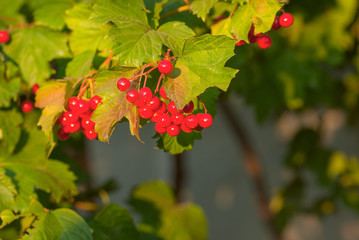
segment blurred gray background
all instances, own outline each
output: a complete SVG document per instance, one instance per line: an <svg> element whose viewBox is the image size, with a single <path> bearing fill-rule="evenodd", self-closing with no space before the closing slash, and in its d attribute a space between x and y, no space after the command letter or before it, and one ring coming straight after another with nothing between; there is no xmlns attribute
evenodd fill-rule
<svg viewBox="0 0 359 240"><path fill-rule="evenodd" d="M193 150L185 154L186 179L183 194L186 200L190 200L204 208L209 224L209 235L211 240L225 239L230 240L264 240L269 238L255 206L255 198L251 183L244 169L241 150L222 111L218 105L218 112L212 127L205 129L202 133L202 140L196 141ZM139 142L136 137L131 136L127 124L118 124L108 144L95 141L87 142L90 156L94 185L103 184L108 178L115 178L121 186L120 191L110 194L111 202L117 203L127 207L126 202L129 193L134 186L145 181L161 179L170 184L174 183L172 174L174 163L173 158L168 154L155 149L156 142L152 137L154 133L154 124L147 125L140 130L140 136L145 143ZM284 183L288 174L281 165L287 150L287 141L301 125L313 127L318 123L317 113L313 111L299 115L291 113L285 114L277 123L270 120L258 125L253 110L239 99L232 97L230 103L235 113L240 117L247 132L261 160L269 194L275 193L277 187ZM359 240L359 217L342 206L339 211L321 221L317 217L309 215L300 215L294 219L284 233L284 238L290 240ZM325 141L329 146L338 147L350 155L358 155L358 136L353 129L343 129L345 118L342 113L332 110L328 110L325 114ZM313 187L308 194L312 196L318 194L317 190Z"/></svg>

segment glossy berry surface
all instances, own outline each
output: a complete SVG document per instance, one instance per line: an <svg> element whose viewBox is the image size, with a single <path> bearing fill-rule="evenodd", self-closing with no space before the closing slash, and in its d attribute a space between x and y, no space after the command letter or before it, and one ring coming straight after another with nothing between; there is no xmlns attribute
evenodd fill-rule
<svg viewBox="0 0 359 240"><path fill-rule="evenodd" d="M192 113L193 109L194 109L194 105L193 101L190 101L189 103L185 105L183 109L181 111L185 113Z"/></svg>
<svg viewBox="0 0 359 240"><path fill-rule="evenodd" d="M31 112L32 111L34 107L33 102L29 100L24 100L26 101L22 102L21 107L22 112L27 113Z"/></svg>
<svg viewBox="0 0 359 240"><path fill-rule="evenodd" d="M0 43L7 43L9 41L10 37L8 32L6 31L0 31Z"/></svg>
<svg viewBox="0 0 359 240"><path fill-rule="evenodd" d="M164 128L161 124L157 123L156 122L155 127L156 132L160 133L158 134L163 134L167 132L167 130L165 126Z"/></svg>
<svg viewBox="0 0 359 240"><path fill-rule="evenodd" d="M139 94L137 90L129 90L126 94L126 98L128 102L133 103L134 103L138 100Z"/></svg>
<svg viewBox="0 0 359 240"><path fill-rule="evenodd" d="M176 107L174 102L172 101L168 103L167 109L170 114L177 114L178 112L177 108Z"/></svg>
<svg viewBox="0 0 359 240"><path fill-rule="evenodd" d="M169 100L169 99L166 94L165 90L163 86L161 86L159 92L160 92L160 96L165 99L168 100Z"/></svg>
<svg viewBox="0 0 359 240"><path fill-rule="evenodd" d="M157 122L159 125L165 128L171 125L172 122L171 117L168 113L163 113L165 114L160 115Z"/></svg>
<svg viewBox="0 0 359 240"><path fill-rule="evenodd" d="M90 140L93 140L97 138L98 134L99 133L96 133L94 129L87 129L83 130L84 135Z"/></svg>
<svg viewBox="0 0 359 240"><path fill-rule="evenodd" d="M101 102L102 98L101 97L96 95L96 96L91 97L89 101L89 106L91 110L95 110L97 107L99 103L103 103Z"/></svg>
<svg viewBox="0 0 359 240"><path fill-rule="evenodd" d="M186 133L190 133L194 130L190 128L189 128L183 123L182 123L180 128L181 128L182 131Z"/></svg>
<svg viewBox="0 0 359 240"><path fill-rule="evenodd" d="M71 97L68 102L68 108L69 106L70 110L75 111L77 105L79 100L78 101L77 97Z"/></svg>
<svg viewBox="0 0 359 240"><path fill-rule="evenodd" d="M172 72L173 67L172 63L168 60L163 60L158 63L158 68L159 72L166 75Z"/></svg>
<svg viewBox="0 0 359 240"><path fill-rule="evenodd" d="M151 89L147 87L142 88L139 92L139 98L142 100L146 101L150 101L152 98L153 97Z"/></svg>
<svg viewBox="0 0 359 240"><path fill-rule="evenodd" d="M147 105L151 110L156 111L161 107L162 103L160 99L156 96L153 96L151 100L147 102Z"/></svg>
<svg viewBox="0 0 359 240"><path fill-rule="evenodd" d="M86 100L80 99L79 99L76 106L75 105L75 110L73 110L80 114L88 112L90 109L89 104Z"/></svg>
<svg viewBox="0 0 359 240"><path fill-rule="evenodd" d="M168 127L167 128L167 133L171 136L173 137L178 135L180 132L180 127L176 125L173 124Z"/></svg>
<svg viewBox="0 0 359 240"><path fill-rule="evenodd" d="M184 115L182 113L178 113L171 116L171 118L172 122L177 125L181 125L183 123L184 119Z"/></svg>
<svg viewBox="0 0 359 240"><path fill-rule="evenodd" d="M263 49L267 49L268 48L272 45L272 41L271 37L267 35L262 35L264 36L259 37L258 41L256 42L258 42L258 46Z"/></svg>
<svg viewBox="0 0 359 240"><path fill-rule="evenodd" d="M74 123L74 122L78 121L79 117L79 116L76 112L70 111L68 112L63 113L62 117L61 122L62 125L66 125L70 123Z"/></svg>
<svg viewBox="0 0 359 240"><path fill-rule="evenodd" d="M89 116L85 116L87 117L83 117L81 121L81 127L84 129L93 129L95 125L95 122L92 121Z"/></svg>
<svg viewBox="0 0 359 240"><path fill-rule="evenodd" d="M211 126L213 122L213 119L211 115L209 114L200 114L202 115L197 115L198 121L199 126L203 128L207 128Z"/></svg>
<svg viewBox="0 0 359 240"><path fill-rule="evenodd" d="M198 123L198 120L196 116L192 114L187 116L186 116L184 120L184 125L185 123L186 127L193 129L197 127Z"/></svg>
<svg viewBox="0 0 359 240"><path fill-rule="evenodd" d="M129 90L129 89L131 85L130 81L128 81L130 80L126 78L122 78L118 80L117 85L118 90L124 92L128 90Z"/></svg>
<svg viewBox="0 0 359 240"><path fill-rule="evenodd" d="M154 114L152 110L147 106L141 106L139 109L139 114L141 118L146 119L150 119L153 115Z"/></svg>
<svg viewBox="0 0 359 240"><path fill-rule="evenodd" d="M65 126L64 127L64 131L68 133L73 133L77 132L80 128L80 123L78 122L73 122L75 123L70 123Z"/></svg>
<svg viewBox="0 0 359 240"><path fill-rule="evenodd" d="M39 85L37 84L33 85L33 87L31 88L32 94L33 92L34 96L39 88Z"/></svg>
<svg viewBox="0 0 359 240"><path fill-rule="evenodd" d="M284 14L280 16L279 21L280 25L283 27L288 27L292 25L294 20L292 15L288 13L284 13Z"/></svg>
<svg viewBox="0 0 359 240"><path fill-rule="evenodd" d="M280 17L276 16L272 25L272 29L275 30L277 30L281 28L280 21L279 23L279 18Z"/></svg>

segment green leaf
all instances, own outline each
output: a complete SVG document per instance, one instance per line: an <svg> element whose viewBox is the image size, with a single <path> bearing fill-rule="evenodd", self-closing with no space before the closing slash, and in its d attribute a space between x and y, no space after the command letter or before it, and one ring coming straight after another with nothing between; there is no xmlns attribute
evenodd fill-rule
<svg viewBox="0 0 359 240"><path fill-rule="evenodd" d="M22 115L15 110L9 110L5 111L0 111L0 158L5 157L13 152L17 143L19 142L21 132L20 125L23 121Z"/></svg>
<svg viewBox="0 0 359 240"><path fill-rule="evenodd" d="M6 75L5 72L5 64L2 62L0 62L0 107L9 107L12 100L16 101L17 99L18 92L20 89L21 80L18 78L13 78L7 81L5 80L4 76ZM0 57L2 57L1 53Z"/></svg>
<svg viewBox="0 0 359 240"><path fill-rule="evenodd" d="M64 109L66 89L66 83L61 82L57 81L48 81L39 88L36 94L36 99L35 106L38 108L43 108L41 117L38 122L38 126L41 126L45 134L48 138L51 137L52 129L57 118Z"/></svg>
<svg viewBox="0 0 359 240"><path fill-rule="evenodd" d="M216 1L217 0L195 0L191 3L190 8L193 12L195 14L199 17L200 17L204 22L206 18L211 9Z"/></svg>
<svg viewBox="0 0 359 240"><path fill-rule="evenodd" d="M62 30L65 24L65 18L64 20L66 10L72 7L72 5L73 5L71 0L53 0L51 1L44 1L38 6L37 7L33 14L36 22L41 25L47 26L51 28L57 30Z"/></svg>
<svg viewBox="0 0 359 240"><path fill-rule="evenodd" d="M217 23L216 23L211 26L211 31L212 35L225 35L229 37L232 37L233 35L231 32L231 30L232 18L227 18L223 20L222 20ZM248 32L247 33L248 35Z"/></svg>
<svg viewBox="0 0 359 240"><path fill-rule="evenodd" d="M154 3L153 14L152 18L150 19L150 23L152 20L153 24L152 24L155 29L158 28L159 24L160 14L163 10L163 6L169 1L167 0L162 0L162 1Z"/></svg>
<svg viewBox="0 0 359 240"><path fill-rule="evenodd" d="M216 36L204 35L200 37L192 38L187 40L184 47L183 54L177 61L174 70L167 78L163 85L169 98L175 102L178 109L182 109L189 101L195 98L202 93L209 87L217 87L224 91L226 91L232 79L238 71L224 66L228 59L233 56L233 49L236 41L225 36Z"/></svg>
<svg viewBox="0 0 359 240"><path fill-rule="evenodd" d="M0 218L2 222L0 226L0 229L17 219L20 216L15 215L12 210L10 210L11 207L8 207L9 209L6 209L1 212L0 213Z"/></svg>
<svg viewBox="0 0 359 240"><path fill-rule="evenodd" d="M65 21L68 27L73 31L70 37L70 47L73 53L77 55L85 51L90 51L94 52L98 49L99 50L103 50L111 47L111 43L105 37L108 32L110 28L108 25L104 24L95 23L89 20L92 11L87 4L81 3L75 5L72 9L67 10L66 13Z"/></svg>
<svg viewBox="0 0 359 240"><path fill-rule="evenodd" d="M23 15L18 13L18 12L24 1L25 0L1 0L0 3L0 9L1 9L0 13L0 17L7 17L18 20L18 21L23 22L25 20ZM6 29L8 26L13 25L14 25L14 22L9 20L7 21L0 21L0 29Z"/></svg>
<svg viewBox="0 0 359 240"><path fill-rule="evenodd" d="M248 42L248 34L253 23L254 24L255 34L268 32L271 28L276 14L283 5L276 0L253 0L246 4L239 6L234 13L232 17L231 26L231 30L238 40L244 40Z"/></svg>
<svg viewBox="0 0 359 240"><path fill-rule="evenodd" d="M91 230L83 218L74 211L70 209L61 208L51 212L37 212L38 218L34 223L31 229L27 230L29 235L25 235L24 240L50 239L65 240L92 240Z"/></svg>
<svg viewBox="0 0 359 240"><path fill-rule="evenodd" d="M14 207L15 202L14 197L17 193L16 189L10 177L7 176L4 169L0 168L0 196L1 194L0 203L1 220L4 221L3 218L4 216L2 212L6 209L11 209L13 205Z"/></svg>
<svg viewBox="0 0 359 240"><path fill-rule="evenodd" d="M64 57L68 55L68 52L65 35L61 33L42 27L29 27L14 31L12 35L12 40L10 44L4 46L4 50L13 60L19 64L23 78L31 86L37 83L41 83L51 75L52 71L50 68L49 61L58 57Z"/></svg>
<svg viewBox="0 0 359 240"><path fill-rule="evenodd" d="M141 240L140 235L135 226L132 217L128 211L124 208L118 205L114 204L109 204L99 213L97 214L95 218L90 225L93 230L93 235L94 239L99 240L115 239L118 240Z"/></svg>
<svg viewBox="0 0 359 240"><path fill-rule="evenodd" d="M183 22L172 21L164 24L160 26L158 30L158 34L162 41L164 45L166 45L172 51L175 56L178 56L182 54L183 47L186 39L195 36L195 34L192 30L192 29L185 25Z"/></svg>
<svg viewBox="0 0 359 240"><path fill-rule="evenodd" d="M89 73L90 69L91 69L93 60L96 53L90 50L89 51L85 51L74 57L68 64L66 68L66 76L69 77L81 77L88 73Z"/></svg>
<svg viewBox="0 0 359 240"><path fill-rule="evenodd" d="M137 107L133 104L128 102L126 99L126 93L117 91L117 81L122 77L131 77L135 70L132 68L128 68L124 67L113 71L106 70L99 72L95 79L95 95L101 96L103 104L99 104L96 110L95 110L91 119L95 122L95 129L98 134L98 139L101 141L108 141L116 123L125 117L129 120L131 133L139 138L138 132L139 130L139 119ZM138 82L133 80L131 89L139 90Z"/></svg>
<svg viewBox="0 0 359 240"><path fill-rule="evenodd" d="M181 131L179 135L175 137L173 137L167 134L167 133L160 135L160 139L157 141L157 145L159 149L164 149L164 151L169 153L173 155L182 153L182 152L186 150L188 151L192 149L195 140L197 139L201 139L201 133L196 131L194 131L190 133L185 133Z"/></svg>

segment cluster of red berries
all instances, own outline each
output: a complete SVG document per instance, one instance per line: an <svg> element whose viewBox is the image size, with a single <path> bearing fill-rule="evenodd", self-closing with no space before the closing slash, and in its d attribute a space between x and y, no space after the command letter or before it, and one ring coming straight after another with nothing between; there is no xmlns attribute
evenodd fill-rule
<svg viewBox="0 0 359 240"><path fill-rule="evenodd" d="M1 30L0 33L0 43L7 43L9 41L10 37L8 32L3 30Z"/></svg>
<svg viewBox="0 0 359 240"><path fill-rule="evenodd" d="M128 102L135 104L138 108L139 116L143 119L148 119L155 123L155 130L160 134L168 133L171 136L177 136L181 130L184 132L189 133L194 130L199 131L212 125L213 119L210 114L204 113L192 114L194 108L194 104L191 100L181 111L177 109L174 102L169 99L166 94L163 86L158 90L162 99L167 100L168 104L155 95L150 88L144 87L138 91L133 89L129 90L131 86L130 80L126 78L120 78L117 83L117 88L122 92L126 92L126 98ZM164 60L159 62L158 66L157 66L160 73L165 75L171 73L173 67L171 62L168 60Z"/></svg>
<svg viewBox="0 0 359 240"><path fill-rule="evenodd" d="M57 135L60 140L68 140L70 133L75 133L81 129L83 133L87 138L91 140L96 139L98 134L95 131L94 126L95 128L95 123L90 119L94 111L97 107L100 102L101 104L101 97L97 96L92 96L89 101L83 99L79 99L76 97L71 97L68 102L68 107L65 112L61 114L61 116L57 119L56 123L62 126L57 130Z"/></svg>
<svg viewBox="0 0 359 240"><path fill-rule="evenodd" d="M249 43L253 43L252 44L257 42L259 47L263 49L269 48L272 44L272 40L270 36L266 34L258 33L259 34L254 34L254 25L252 24L251 28L248 34L248 37ZM292 25L294 20L292 15L288 13L283 13L280 17L278 16L275 17L272 27L273 30L277 30L281 28L282 27L288 27ZM240 46L245 44L246 42L243 40L241 40L236 43L236 46Z"/></svg>
<svg viewBox="0 0 359 240"><path fill-rule="evenodd" d="M34 108L34 106L33 101L29 100L26 100L21 103L21 108L22 112L27 113L31 112ZM35 84L31 89L32 92L34 96L39 88L39 85L37 84Z"/></svg>

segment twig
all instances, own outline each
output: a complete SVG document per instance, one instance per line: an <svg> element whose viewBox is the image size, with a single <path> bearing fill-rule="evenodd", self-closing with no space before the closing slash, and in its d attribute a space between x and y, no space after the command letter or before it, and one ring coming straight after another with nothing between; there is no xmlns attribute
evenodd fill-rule
<svg viewBox="0 0 359 240"><path fill-rule="evenodd" d="M183 185L185 177L185 170L183 165L184 159L184 153L180 154L178 154L173 156L174 160L174 167L173 172L174 180L174 191L177 201L178 202L184 201L183 200L181 194L182 188L183 190Z"/></svg>
<svg viewBox="0 0 359 240"><path fill-rule="evenodd" d="M190 9L189 5L186 5L182 6L165 14L160 17L160 20L162 20L176 13L182 12L185 11L190 10Z"/></svg>
<svg viewBox="0 0 359 240"><path fill-rule="evenodd" d="M230 124L232 132L236 135L239 144L241 149L243 150L244 158L243 158L246 171L252 182L253 183L256 197L258 210L262 219L265 223L272 236L273 239L278 240L282 239L281 235L274 222L274 218L269 208L269 204L267 192L265 187L263 174L261 164L259 159L246 133L242 124L238 118L234 114L232 108L229 107L227 103L221 100L220 105L227 119Z"/></svg>

